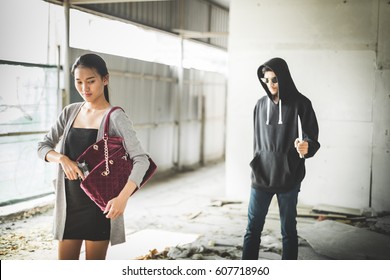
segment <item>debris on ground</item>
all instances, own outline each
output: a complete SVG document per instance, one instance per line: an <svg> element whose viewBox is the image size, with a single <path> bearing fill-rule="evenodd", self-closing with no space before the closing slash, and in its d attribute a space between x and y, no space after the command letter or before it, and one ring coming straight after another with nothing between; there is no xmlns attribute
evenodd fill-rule
<svg viewBox="0 0 390 280"><path fill-rule="evenodd" d="M0 216L0 223L4 223L9 221L13 221L24 220L30 218L31 218L37 215L44 214L52 210L53 210L53 204L47 204L49 205L45 205L34 207L30 209L20 211L6 215Z"/></svg>
<svg viewBox="0 0 390 280"><path fill-rule="evenodd" d="M17 213L1 217L0 230L0 257L2 260L13 259L32 259L27 256L38 252L38 251L46 256L53 251L54 245L51 224L52 226L52 216L51 212L53 209L51 204L46 207L38 207L30 209L27 211Z"/></svg>
<svg viewBox="0 0 390 280"><path fill-rule="evenodd" d="M169 248L167 248L160 252L156 249L153 249L149 251L149 253L143 256L140 256L134 259L138 260L154 260L163 259L167 259L167 255L169 250Z"/></svg>
<svg viewBox="0 0 390 280"><path fill-rule="evenodd" d="M170 259L231 260L239 260L242 255L242 245L247 223L247 210L248 205L246 201L236 201L221 197L211 198L210 194L222 194L224 189L224 166L220 165L216 168L205 168L191 174L180 175L178 180L171 178L157 182L159 188L147 187L127 205L126 211L130 215L125 215L127 232L131 237L143 235L146 230L170 231L169 238L174 234L185 235L192 243L177 243L175 239L167 239L166 244L156 245L146 241L142 245L142 250L131 253L132 248L128 242L117 247L120 257L112 255L110 259L135 259L138 255L140 259L161 260ZM52 211L39 213L39 208L21 215L10 217L4 210L0 222L0 260L23 259L29 260L42 259L56 259L58 242L52 240ZM377 215L372 209L364 209L359 216L339 210L330 212L316 213L312 211L313 206L304 206L300 204L298 208L299 215L310 215L297 218L298 235L305 227L316 224L318 219L324 220L324 227L320 230L326 230L325 224L330 220L343 221L342 233L345 233L346 224L385 234L390 236L390 213ZM280 230L280 222L278 205L275 198L275 203L271 204L261 239L259 259L281 259L282 241ZM299 238L299 259L316 260L331 258L315 251L306 239ZM335 234L332 232L321 239L327 247L340 251L344 248L344 243L332 245ZM164 241L164 236L158 235L159 241ZM313 236L318 237L319 233L314 231ZM180 186L181 192L174 192ZM110 248L109 252L113 253L115 248ZM371 254L370 258L379 257ZM365 238L361 244L367 243ZM198 237L193 239L193 234Z"/></svg>
<svg viewBox="0 0 390 280"><path fill-rule="evenodd" d="M390 235L390 215L386 213L377 214L374 209L370 208L358 209L325 205L320 205L313 207L303 207L298 209L298 217L310 218L311 217L319 221L332 220L360 228L368 229L375 232L380 233L387 235Z"/></svg>
<svg viewBox="0 0 390 280"><path fill-rule="evenodd" d="M242 201L234 200L218 199L213 199L211 202L210 206L219 207L221 207L228 204L242 204Z"/></svg>
<svg viewBox="0 0 390 280"><path fill-rule="evenodd" d="M264 229L262 233L261 238L260 250L263 252L275 253L276 254L281 255L282 251L282 244L281 235L277 234L273 231L268 229Z"/></svg>
<svg viewBox="0 0 390 280"><path fill-rule="evenodd" d="M211 248L203 245L189 244L184 245L171 247L167 255L169 260L180 260L187 259L198 260L236 260L240 259L240 251L236 247L232 248L223 248L219 249L215 248Z"/></svg>
<svg viewBox="0 0 390 280"><path fill-rule="evenodd" d="M197 217L202 214L202 211L198 211L194 213L193 213L188 216L188 219L191 220L195 219Z"/></svg>
<svg viewBox="0 0 390 280"><path fill-rule="evenodd" d="M349 217L352 216L358 217L363 215L363 210L361 209L343 207L339 207L330 205L321 204L312 208L312 212L315 213L324 213L329 214L327 213L345 216Z"/></svg>
<svg viewBox="0 0 390 280"><path fill-rule="evenodd" d="M215 249L200 245L187 244L185 245L180 245L164 249L164 250L160 252L156 249L150 250L148 254L136 258L136 260L162 260L166 259L171 260L181 260L185 259L202 260L239 259L238 255L228 251L224 250L223 251Z"/></svg>
<svg viewBox="0 0 390 280"><path fill-rule="evenodd" d="M53 239L51 233L43 230L33 230L35 231L21 233L16 231L7 233L2 233L0 240L0 254L1 258L14 255L20 252L34 252L37 250L52 250L53 247L52 242Z"/></svg>
<svg viewBox="0 0 390 280"><path fill-rule="evenodd" d="M358 216L354 215L352 216L344 212L340 209L337 209L333 207L329 206L323 206L319 205L321 206L311 207L299 207L298 210L298 217L307 218L312 218L317 220L318 221L329 220L347 220L351 218L355 218ZM357 214L356 213L358 212L354 212L351 210L346 212L351 213Z"/></svg>
<svg viewBox="0 0 390 280"><path fill-rule="evenodd" d="M227 244L216 242L212 240L210 240L208 244L211 247L219 247L217 246L224 247L237 247L237 245Z"/></svg>
<svg viewBox="0 0 390 280"><path fill-rule="evenodd" d="M298 217L309 218L313 218L319 221L328 220L326 219L335 220L343 220L348 219L348 217L344 215L330 214L324 214L306 213L298 213Z"/></svg>
<svg viewBox="0 0 390 280"><path fill-rule="evenodd" d="M390 235L390 215L386 215L388 216L378 217L375 222L375 224L370 229L380 233L388 235Z"/></svg>

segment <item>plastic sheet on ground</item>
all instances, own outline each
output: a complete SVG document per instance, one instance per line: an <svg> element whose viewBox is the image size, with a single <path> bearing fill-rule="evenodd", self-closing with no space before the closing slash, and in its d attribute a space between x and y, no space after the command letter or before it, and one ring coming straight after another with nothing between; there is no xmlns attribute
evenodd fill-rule
<svg viewBox="0 0 390 280"><path fill-rule="evenodd" d="M325 220L301 229L299 232L300 237L304 238L313 248L318 253L329 257L333 259L344 260L365 259L390 260L390 236L389 236L364 229L329 220Z"/></svg>

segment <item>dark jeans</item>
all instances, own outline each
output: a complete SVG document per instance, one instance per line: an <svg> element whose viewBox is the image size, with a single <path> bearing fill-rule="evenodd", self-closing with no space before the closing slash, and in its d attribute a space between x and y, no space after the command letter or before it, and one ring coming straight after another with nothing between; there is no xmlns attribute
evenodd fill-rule
<svg viewBox="0 0 390 280"><path fill-rule="evenodd" d="M261 239L261 235L272 197L276 194L253 188L251 188L251 192L248 210L248 223L244 239L242 260L258 260ZM276 193L277 197L281 224L282 244L283 246L282 259L297 259L298 255L298 239L296 225L297 208L296 210L298 195L300 188L300 183L293 190L283 193Z"/></svg>

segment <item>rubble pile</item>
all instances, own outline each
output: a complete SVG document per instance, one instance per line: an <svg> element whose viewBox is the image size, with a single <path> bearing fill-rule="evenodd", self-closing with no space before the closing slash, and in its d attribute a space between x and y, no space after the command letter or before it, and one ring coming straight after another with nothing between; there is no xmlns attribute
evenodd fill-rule
<svg viewBox="0 0 390 280"><path fill-rule="evenodd" d="M241 252L239 246L235 247L222 247L214 248L206 246L200 245L187 244L181 246L171 247L167 255L169 259L174 260L192 259L193 260L235 260L240 259Z"/></svg>
<svg viewBox="0 0 390 280"><path fill-rule="evenodd" d="M10 228L8 228L8 232L3 232L0 241L0 255L1 259L12 259L16 255L26 254L34 252L37 250L52 250L53 246L52 242L53 238L50 231L40 230L33 230L29 232L24 232L14 231Z"/></svg>

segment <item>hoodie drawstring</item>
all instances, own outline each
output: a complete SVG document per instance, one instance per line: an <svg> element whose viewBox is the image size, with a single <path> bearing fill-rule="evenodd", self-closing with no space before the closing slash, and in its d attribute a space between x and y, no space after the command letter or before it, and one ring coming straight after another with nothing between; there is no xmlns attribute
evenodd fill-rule
<svg viewBox="0 0 390 280"><path fill-rule="evenodd" d="M283 124L282 119L282 101L283 100L279 99L279 119L278 124Z"/></svg>
<svg viewBox="0 0 390 280"><path fill-rule="evenodd" d="M280 98L279 101L279 119L278 124L283 124L282 119L282 102ZM267 110L267 116L266 125L269 125L270 106L271 101L268 97Z"/></svg>
<svg viewBox="0 0 390 280"><path fill-rule="evenodd" d="M270 100L268 97L267 110L267 116L266 125L269 125L269 116L270 104Z"/></svg>

